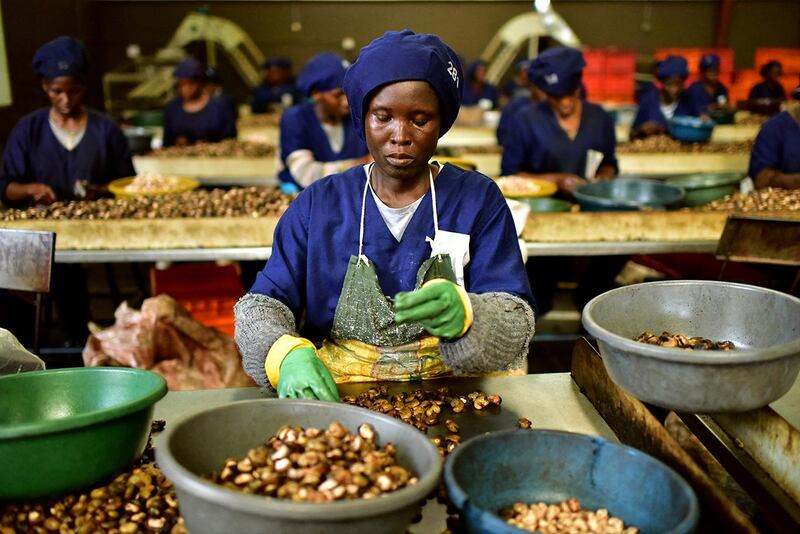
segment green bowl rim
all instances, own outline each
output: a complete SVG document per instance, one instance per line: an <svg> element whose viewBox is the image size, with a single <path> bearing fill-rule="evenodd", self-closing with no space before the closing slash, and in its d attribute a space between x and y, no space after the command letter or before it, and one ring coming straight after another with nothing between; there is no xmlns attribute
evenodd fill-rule
<svg viewBox="0 0 800 534"><path fill-rule="evenodd" d="M674 205L681 201L686 195L685 189L679 186L664 183L656 180L641 179L616 178L611 181L624 181L632 183L642 183L665 192L672 193L674 198L662 201L650 202L639 202L632 200L615 199L607 196L598 196L594 194L585 192L587 189L591 191L592 187L601 187L602 181L588 183L580 186L573 192L573 195L583 207L583 203L589 203L605 207L623 207L639 209L643 207L665 207Z"/></svg>
<svg viewBox="0 0 800 534"><path fill-rule="evenodd" d="M732 185L743 180L746 177L740 173L694 173L682 176L675 176L667 178L664 182L668 184L684 188L688 192L696 190L707 189Z"/></svg>
<svg viewBox="0 0 800 534"><path fill-rule="evenodd" d="M0 385L3 381L20 380L30 380L37 376L82 373L99 375L105 373L111 373L133 375L155 379L158 386L150 388L147 393L125 404L94 410L67 417L49 421L40 421L9 426L0 426L0 439L12 439L42 435L81 428L123 417L149 407L162 398L167 392L167 383L161 375L147 370L130 368L108 367L82 367L52 370L36 371L0 377Z"/></svg>
<svg viewBox="0 0 800 534"><path fill-rule="evenodd" d="M531 197L518 200L529 205L533 213L535 211L533 207L534 206L530 206L531 203L536 204L543 204L547 205L563 207L565 211L569 211L574 204L566 200L550 197Z"/></svg>

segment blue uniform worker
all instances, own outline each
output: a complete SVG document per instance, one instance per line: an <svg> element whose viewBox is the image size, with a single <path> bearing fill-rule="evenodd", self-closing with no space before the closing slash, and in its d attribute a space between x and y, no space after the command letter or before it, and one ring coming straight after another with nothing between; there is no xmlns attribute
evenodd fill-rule
<svg viewBox="0 0 800 534"><path fill-rule="evenodd" d="M464 87L462 104L466 106L479 106L484 109L495 109L498 105L498 93L496 87L485 80L486 74L486 63L481 60L475 60L467 66L466 75L466 82Z"/></svg>
<svg viewBox="0 0 800 534"><path fill-rule="evenodd" d="M800 108L796 108L782 112L765 122L756 139L752 150L748 174L755 182L757 188L774 187L789 188L793 189L800 188Z"/></svg>
<svg viewBox="0 0 800 534"><path fill-rule="evenodd" d="M343 81L357 133L366 140L375 162L321 179L300 193L276 227L273 254L251 289L235 306L237 338L246 371L260 383L275 386L280 396L337 400L336 383L384 380L422 380L458 374L481 374L489 371L522 372L533 332L532 297L523 265L511 214L496 184L486 176L454 167L428 164L438 141L454 123L460 107L463 73L454 52L436 37L407 31L387 33L363 49Z"/></svg>
<svg viewBox="0 0 800 534"><path fill-rule="evenodd" d="M701 111L684 89L685 80L688 76L688 66L686 60L679 56L669 56L657 64L656 75L662 87L656 91L649 90L640 94L637 112L631 128L631 138L644 137L649 135L665 133L668 129L668 119L677 116L699 116Z"/></svg>
<svg viewBox="0 0 800 534"><path fill-rule="evenodd" d="M610 178L617 174L617 161L615 155L616 141L613 120L600 106L579 99L582 73L585 64L581 51L570 48L553 48L544 52L532 62L529 75L535 86L546 94L546 101L523 107L515 116L507 133L503 133L505 138L501 169L503 175L528 174L556 182L562 191L569 192L588 178ZM587 176L587 159L591 150L603 157L592 176Z"/></svg>
<svg viewBox="0 0 800 534"><path fill-rule="evenodd" d="M700 79L691 84L686 91L686 95L694 109L707 114L720 110L728 109L732 109L729 104L728 91L724 84L719 81L720 65L720 59L718 55L712 53L702 56L699 65Z"/></svg>
<svg viewBox="0 0 800 534"><path fill-rule="evenodd" d="M189 57L177 66L174 73L176 79L179 96L168 102L164 114L163 146L190 145L199 142L217 142L237 136L235 111L231 109L230 103L223 99L212 97L205 89L205 69L196 59Z"/></svg>
<svg viewBox="0 0 800 534"><path fill-rule="evenodd" d="M340 172L360 162L367 156L368 150L362 138L357 134L349 117L349 108L342 87L347 61L334 53L323 53L312 58L304 67L298 79L298 84L305 95L312 99L286 110L280 120L280 147L281 167L278 175L285 193L295 192L328 175Z"/></svg>
<svg viewBox="0 0 800 534"><path fill-rule="evenodd" d="M127 141L120 129L111 118L100 112L82 107L88 64L85 49L80 42L70 37L60 37L41 47L34 57L34 70L42 79L43 87L51 102L51 107L37 110L22 118L12 131L6 144L0 181L0 198L6 205L48 204L54 201L96 197L102 186L115 179L135 175Z"/></svg>
<svg viewBox="0 0 800 534"><path fill-rule="evenodd" d="M782 64L777 61L773 60L766 63L761 67L760 71L763 81L753 86L749 95L750 100L786 101L786 93L784 88L780 82L780 78L782 74Z"/></svg>
<svg viewBox="0 0 800 534"><path fill-rule="evenodd" d="M251 102L251 110L255 114L268 112L274 106L288 107L300 102L303 97L291 75L292 63L287 57L273 57L267 59L262 66L264 73L264 81L254 90Z"/></svg>

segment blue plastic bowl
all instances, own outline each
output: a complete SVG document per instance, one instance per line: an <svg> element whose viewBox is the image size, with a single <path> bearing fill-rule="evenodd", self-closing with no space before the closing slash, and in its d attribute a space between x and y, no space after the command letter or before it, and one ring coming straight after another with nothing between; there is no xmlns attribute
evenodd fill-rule
<svg viewBox="0 0 800 534"><path fill-rule="evenodd" d="M663 209L680 201L685 195L685 191L680 187L651 180L622 179L594 182L578 187L574 192L574 197L579 203L583 211L634 211L644 209Z"/></svg>
<svg viewBox="0 0 800 534"><path fill-rule="evenodd" d="M498 514L500 510L516 502L532 503L537 502L556 503L576 497L585 509L607 508L611 514L622 519L626 525L638 527L642 534L680 534L694 532L699 518L699 506L694 491L677 473L659 461L635 449L596 437L558 431L516 429L485 434L469 440L459 447L447 458L444 475L450 499L459 510L471 534L516 534L523 531L506 523Z"/></svg>
<svg viewBox="0 0 800 534"><path fill-rule="evenodd" d="M715 125L714 121L708 120L703 120L697 117L685 116L677 116L669 119L669 130L672 137L683 142L696 143L709 142Z"/></svg>

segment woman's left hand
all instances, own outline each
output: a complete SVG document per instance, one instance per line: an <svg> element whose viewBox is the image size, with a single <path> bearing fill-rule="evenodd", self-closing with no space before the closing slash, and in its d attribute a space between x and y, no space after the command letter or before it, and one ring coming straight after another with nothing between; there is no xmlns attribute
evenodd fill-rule
<svg viewBox="0 0 800 534"><path fill-rule="evenodd" d="M418 290L398 293L395 298L395 323L402 323L416 321L420 322L427 332L434 336L446 339L453 339L462 336L471 324L471 313L468 313L457 285L444 279L430 282Z"/></svg>

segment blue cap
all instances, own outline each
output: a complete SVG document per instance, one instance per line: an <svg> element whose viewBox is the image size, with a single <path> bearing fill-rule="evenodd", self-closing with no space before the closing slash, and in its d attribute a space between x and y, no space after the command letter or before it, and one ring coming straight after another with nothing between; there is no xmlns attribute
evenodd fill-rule
<svg viewBox="0 0 800 534"><path fill-rule="evenodd" d="M173 73L174 77L178 79L186 79L201 80L205 79L206 71L202 64L196 59L190 56L177 65Z"/></svg>
<svg viewBox="0 0 800 534"><path fill-rule="evenodd" d="M664 80L675 76L683 78L688 77L688 62L681 56L670 55L663 60L658 62L656 68L656 77L660 80Z"/></svg>
<svg viewBox="0 0 800 534"><path fill-rule="evenodd" d="M467 68L465 74L467 81L471 82L474 80L475 74L477 70L480 66L484 66L487 64L482 59L478 59L471 62L470 63Z"/></svg>
<svg viewBox="0 0 800 534"><path fill-rule="evenodd" d="M262 68L267 69L273 67L283 68L287 69L291 69L292 63L290 59L286 57L280 56L275 56L266 59L262 64Z"/></svg>
<svg viewBox="0 0 800 534"><path fill-rule="evenodd" d="M50 80L64 76L68 76L84 81L88 72L88 55L85 48L81 42L69 36L62 36L41 46L33 56L33 69L37 74L45 79Z"/></svg>
<svg viewBox="0 0 800 534"><path fill-rule="evenodd" d="M441 127L439 133L440 138L450 129L458 114L461 103L464 78L460 62L456 54L439 37L429 34L419 34L407 29L400 32L395 31L387 32L362 49L357 61L348 69L344 82L344 86L356 130L364 139L364 125L363 114L375 92L383 86L396 82L416 80L429 82L439 98Z"/></svg>
<svg viewBox="0 0 800 534"><path fill-rule="evenodd" d="M719 70L721 64L720 57L714 53L710 53L705 55L700 59L699 66L699 71L704 72L710 70Z"/></svg>
<svg viewBox="0 0 800 534"><path fill-rule="evenodd" d="M559 47L546 50L533 60L529 68L529 77L535 86L550 96L563 96L576 90L581 82L583 69L586 65L582 52L578 49L565 47Z"/></svg>
<svg viewBox="0 0 800 534"><path fill-rule="evenodd" d="M302 92L307 96L311 95L312 91L316 90L324 92L336 89L342 87L346 69L349 65L349 62L337 54L326 52L312 57L304 66L297 79L297 85Z"/></svg>
<svg viewBox="0 0 800 534"><path fill-rule="evenodd" d="M777 67L782 70L782 65L779 61L775 60L770 60L761 67L760 73L762 77L766 77L767 73L772 69Z"/></svg>

